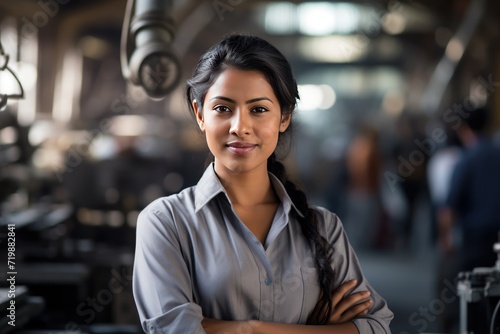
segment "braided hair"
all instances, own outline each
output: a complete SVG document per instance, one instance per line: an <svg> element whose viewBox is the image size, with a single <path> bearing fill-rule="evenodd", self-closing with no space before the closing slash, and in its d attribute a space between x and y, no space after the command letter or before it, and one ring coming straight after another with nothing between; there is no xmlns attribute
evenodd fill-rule
<svg viewBox="0 0 500 334"><path fill-rule="evenodd" d="M280 105L282 115L291 116L296 106L296 102L299 97L297 85L289 63L279 50L266 41L256 36L234 34L228 36L208 50L199 60L194 70L192 78L187 82L186 97L187 103L193 112L191 102L195 100L201 108L207 92L218 76L225 70L230 68L259 71L264 75L272 87ZM308 241L314 251L316 267L318 271L318 281L321 291L320 298L316 306L314 319L309 319L308 323L324 324L328 322L332 310L331 301L334 292L333 281L333 270L331 266L332 248L324 237L319 233L317 212L309 206L305 193L298 189L294 183L287 179L284 165L277 160L276 151L268 159L267 165L268 171L275 175L284 185L287 192L295 206L301 211L304 217L297 215L304 236ZM288 142L293 127L289 126L285 132L279 134L278 146L282 147Z"/></svg>

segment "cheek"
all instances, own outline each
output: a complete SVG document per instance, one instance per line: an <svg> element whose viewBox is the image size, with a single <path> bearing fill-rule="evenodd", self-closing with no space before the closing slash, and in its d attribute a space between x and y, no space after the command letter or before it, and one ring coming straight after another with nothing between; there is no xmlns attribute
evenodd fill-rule
<svg viewBox="0 0 500 334"><path fill-rule="evenodd" d="M225 135L226 131L224 127L224 124L211 122L212 121L208 120L205 123L205 135L207 142L215 142L221 137Z"/></svg>
<svg viewBox="0 0 500 334"><path fill-rule="evenodd" d="M279 136L279 128L277 124L272 124L274 125L269 125L263 126L259 128L259 136L264 139L265 139L274 145L277 141Z"/></svg>
<svg viewBox="0 0 500 334"><path fill-rule="evenodd" d="M227 119L223 117L218 117L212 114L214 113L209 111L205 114L204 120L205 126L211 130L212 132L217 131L221 131L225 129L228 125L228 119Z"/></svg>

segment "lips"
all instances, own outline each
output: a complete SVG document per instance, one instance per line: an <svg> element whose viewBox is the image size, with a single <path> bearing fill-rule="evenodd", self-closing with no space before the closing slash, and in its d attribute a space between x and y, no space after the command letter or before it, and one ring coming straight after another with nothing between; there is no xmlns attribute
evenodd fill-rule
<svg viewBox="0 0 500 334"><path fill-rule="evenodd" d="M244 142L231 142L227 144L228 149L232 152L238 154L244 154L249 152L253 150L257 145L255 144Z"/></svg>

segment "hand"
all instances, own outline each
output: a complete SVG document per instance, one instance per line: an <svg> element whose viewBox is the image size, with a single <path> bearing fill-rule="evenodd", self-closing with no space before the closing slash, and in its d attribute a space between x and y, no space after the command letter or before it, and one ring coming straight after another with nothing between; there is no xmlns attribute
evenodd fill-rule
<svg viewBox="0 0 500 334"><path fill-rule="evenodd" d="M372 301L367 299L370 295L370 291L363 291L350 294L351 291L356 287L357 281L355 280L351 280L345 283L344 283L338 288L334 292L331 305L332 305L332 312L328 324L336 324L345 322L353 319L358 316L367 314L369 309L372 304Z"/></svg>
<svg viewBox="0 0 500 334"><path fill-rule="evenodd" d="M340 324L351 320L358 316L364 315L368 313L368 311L372 304L372 300L366 300L370 295L370 291L363 291L350 294L351 291L356 287L357 281L355 280L349 280L334 291L331 304L332 306L332 311L327 324ZM308 323L317 323L319 309L318 311L317 306L313 311L307 322Z"/></svg>

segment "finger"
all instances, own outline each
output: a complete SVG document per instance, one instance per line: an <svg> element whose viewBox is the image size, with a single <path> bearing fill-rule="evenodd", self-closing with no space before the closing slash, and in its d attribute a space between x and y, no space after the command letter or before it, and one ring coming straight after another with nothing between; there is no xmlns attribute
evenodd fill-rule
<svg viewBox="0 0 500 334"><path fill-rule="evenodd" d="M345 312L341 315L340 320L341 321L343 322L351 320L358 316L367 314L369 310L372 305L372 300L368 300L356 305Z"/></svg>
<svg viewBox="0 0 500 334"><path fill-rule="evenodd" d="M367 314L370 308L373 304L373 300L366 300L362 302L355 305L341 314L337 312L333 313L329 320L329 323L339 323L348 321L353 319L357 317L358 316Z"/></svg>
<svg viewBox="0 0 500 334"><path fill-rule="evenodd" d="M359 303L359 302L368 299L371 294L372 293L368 290L364 290L366 291L361 291L354 293L351 294L346 297L340 302L339 301L338 305L342 304L349 305L349 307Z"/></svg>
<svg viewBox="0 0 500 334"><path fill-rule="evenodd" d="M350 295L342 300L334 306L334 312L340 315L342 314L346 311L355 306L361 302L366 300L370 295L370 291L361 291Z"/></svg>
<svg viewBox="0 0 500 334"><path fill-rule="evenodd" d="M334 291L332 299L332 308L336 308L334 307L343 299L345 295L355 288L356 284L357 284L357 280L353 279L344 283Z"/></svg>

